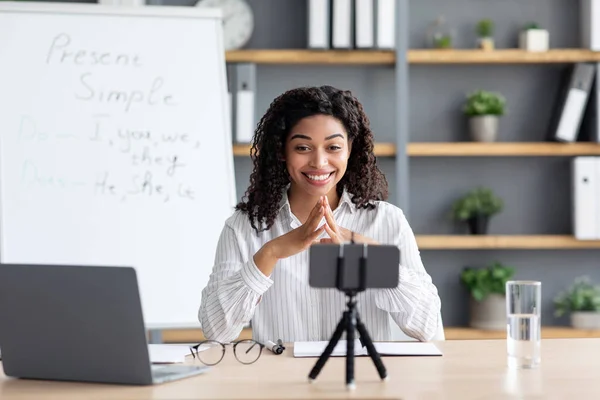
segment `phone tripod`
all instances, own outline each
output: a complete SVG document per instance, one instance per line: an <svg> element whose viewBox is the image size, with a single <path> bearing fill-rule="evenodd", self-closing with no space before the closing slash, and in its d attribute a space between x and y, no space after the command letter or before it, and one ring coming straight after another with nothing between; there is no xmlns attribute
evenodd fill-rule
<svg viewBox="0 0 600 400"><path fill-rule="evenodd" d="M356 295L366 289L366 261L367 245L365 244L363 248L363 254L360 259L359 270L359 284L358 288L349 289L344 287L343 283L344 271L344 266L343 243L340 247L340 253L337 260L337 289L344 292L347 297L347 308L337 326L327 346L319 358L309 375L309 380L314 381L329 358L343 333L346 332L347 345L346 354L346 385L348 389L355 389L354 370L354 350L355 330L358 330L360 341L362 345L367 347L368 353L372 360L382 380L387 379L387 371L379 355L365 326L361 320L358 312L356 308Z"/></svg>

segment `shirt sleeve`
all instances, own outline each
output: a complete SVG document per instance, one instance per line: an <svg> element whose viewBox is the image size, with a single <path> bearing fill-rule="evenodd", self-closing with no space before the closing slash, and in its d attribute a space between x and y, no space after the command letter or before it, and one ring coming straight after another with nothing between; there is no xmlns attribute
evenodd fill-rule
<svg viewBox="0 0 600 400"><path fill-rule="evenodd" d="M270 278L266 276L257 268L252 255L244 256L245 243L240 240L231 226L226 225L221 234L217 246L214 266L207 285L203 290L198 316L204 335L207 339L217 340L223 342L228 342L236 339L245 325L250 322L261 296L269 289L273 282Z"/></svg>
<svg viewBox="0 0 600 400"><path fill-rule="evenodd" d="M422 262L414 234L404 215L400 210L400 218L390 218L392 229L400 232L397 238L401 256L401 260L399 268L399 283L397 287L392 289L379 289L375 299L377 307L388 312L405 334L421 341L430 341L437 332L441 307L441 302L437 289L430 276L426 271Z"/></svg>

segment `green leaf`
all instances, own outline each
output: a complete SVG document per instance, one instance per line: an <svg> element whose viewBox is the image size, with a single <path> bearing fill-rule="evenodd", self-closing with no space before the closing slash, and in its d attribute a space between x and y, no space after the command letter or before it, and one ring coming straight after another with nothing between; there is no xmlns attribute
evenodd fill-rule
<svg viewBox="0 0 600 400"><path fill-rule="evenodd" d="M504 206L503 200L492 192L490 188L477 187L454 201L451 208L451 216L458 221L465 221L471 218L479 215L488 216L492 216L499 213L503 210Z"/></svg>
<svg viewBox="0 0 600 400"><path fill-rule="evenodd" d="M505 266L498 262L496 262L485 268L474 268L468 267L464 269L461 274L461 280L463 284L470 292L473 298L480 301L486 298L489 294L494 293L505 295L505 283L513 276L514 268Z"/></svg>
<svg viewBox="0 0 600 400"><path fill-rule="evenodd" d="M553 300L556 316L561 316L569 312L578 311L600 311L600 286L596 285L593 285L588 277L577 277L572 285L565 290L559 293Z"/></svg>
<svg viewBox="0 0 600 400"><path fill-rule="evenodd" d="M492 115L503 116L506 112L506 99L500 93L483 90L477 90L467 95L466 102L463 108L463 112L468 116Z"/></svg>

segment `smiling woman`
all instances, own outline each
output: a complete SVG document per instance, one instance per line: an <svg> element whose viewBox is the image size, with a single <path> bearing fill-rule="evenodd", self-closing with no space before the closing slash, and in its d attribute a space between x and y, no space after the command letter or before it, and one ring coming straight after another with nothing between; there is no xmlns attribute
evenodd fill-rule
<svg viewBox="0 0 600 400"><path fill-rule="evenodd" d="M217 248L211 279L202 293L199 317L205 337L227 342L237 337L244 326L252 319L253 338L262 343L279 339L289 342L326 340L330 338L345 307L343 294L335 289L315 290L308 285L308 248L315 243L343 243L352 240L359 243L397 245L401 250L398 287L364 292L357 296L359 313L368 316L364 322L376 341L390 340L392 320L408 335L419 340L431 340L437 332L440 301L437 290L422 264L414 235L402 211L386 201L388 191L386 179L377 166L373 148L373 134L362 105L350 92L327 86L292 89L275 99L257 126L251 150L254 169L250 177L250 186L235 212L225 223Z"/></svg>

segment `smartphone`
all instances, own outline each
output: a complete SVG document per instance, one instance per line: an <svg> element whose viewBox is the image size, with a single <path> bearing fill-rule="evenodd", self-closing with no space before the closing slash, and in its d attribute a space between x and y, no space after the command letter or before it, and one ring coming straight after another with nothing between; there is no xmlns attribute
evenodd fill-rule
<svg viewBox="0 0 600 400"><path fill-rule="evenodd" d="M341 274L341 290L357 290L360 286L361 273L360 263L365 262L364 288L394 288L398 286L399 274L400 252L399 248L393 245L333 244L314 244L309 249L309 286L316 288L338 288L338 263L342 263L339 269Z"/></svg>

